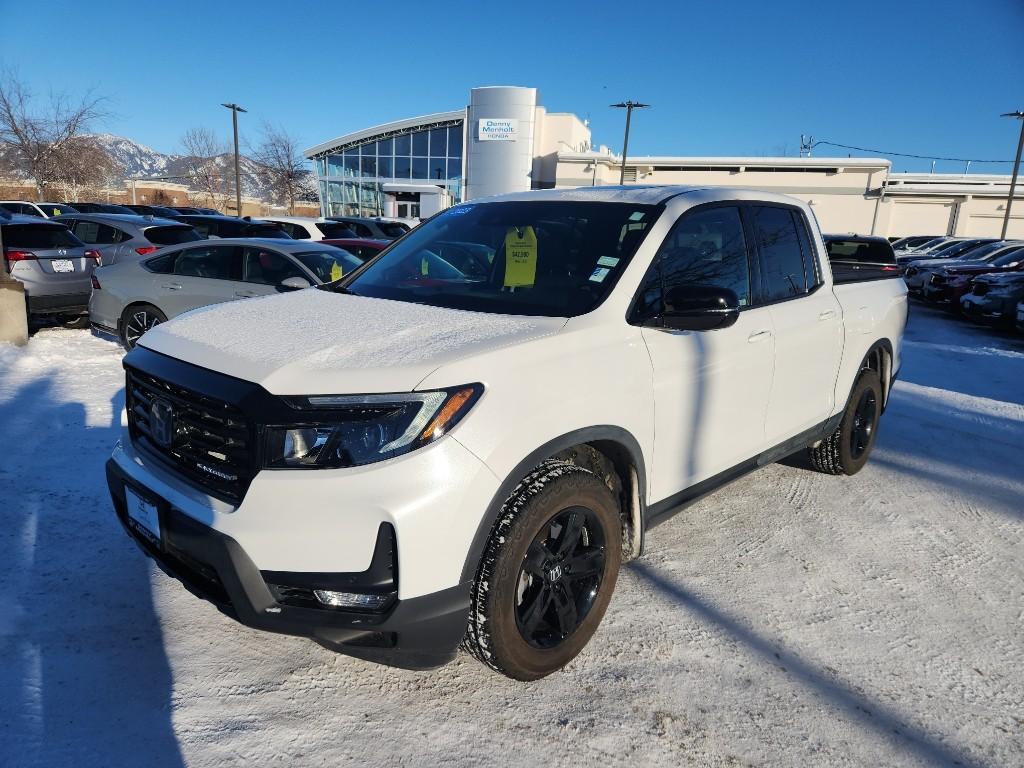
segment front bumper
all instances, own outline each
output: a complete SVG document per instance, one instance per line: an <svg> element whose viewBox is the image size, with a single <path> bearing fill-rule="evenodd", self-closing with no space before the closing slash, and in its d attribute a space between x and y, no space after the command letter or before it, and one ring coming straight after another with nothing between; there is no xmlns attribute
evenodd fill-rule
<svg viewBox="0 0 1024 768"><path fill-rule="evenodd" d="M296 595L316 589L397 594L397 556L392 526L381 524L369 569L358 573L273 572L260 570L236 540L199 522L136 481L112 457L106 465L107 481L117 516L135 543L169 575L179 580L192 593L213 603L219 610L247 626L268 631L312 638L327 647L357 657L405 668L422 669L440 666L453 658L467 627L470 584L463 584L428 595L404 600L395 599L380 613L312 607ZM159 543L143 533L127 514L125 486L157 506L161 533Z"/></svg>
<svg viewBox="0 0 1024 768"><path fill-rule="evenodd" d="M1013 325L1017 301L990 294L979 296L972 294L967 294L960 299L960 309L969 320L985 324L1000 324Z"/></svg>

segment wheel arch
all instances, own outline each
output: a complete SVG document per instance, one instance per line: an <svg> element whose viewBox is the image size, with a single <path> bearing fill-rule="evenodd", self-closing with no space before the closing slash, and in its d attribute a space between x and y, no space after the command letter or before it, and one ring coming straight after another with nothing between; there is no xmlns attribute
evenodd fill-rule
<svg viewBox="0 0 1024 768"><path fill-rule="evenodd" d="M638 441L628 430L612 425L602 425L575 430L549 440L522 459L504 479L486 509L474 536L462 570L461 582L472 581L475 577L488 540L503 506L523 477L547 459L558 459L582 466L598 475L616 495L623 527L623 561L637 557L642 552L644 528L643 524L646 493L646 469L643 454Z"/></svg>
<svg viewBox="0 0 1024 768"><path fill-rule="evenodd" d="M863 370L874 370L878 375L882 386L883 402L883 411L888 404L889 397L894 379L893 362L894 358L892 342L887 338L882 338L875 341L864 356L857 371L857 376ZM856 377L851 386L851 391L856 382Z"/></svg>

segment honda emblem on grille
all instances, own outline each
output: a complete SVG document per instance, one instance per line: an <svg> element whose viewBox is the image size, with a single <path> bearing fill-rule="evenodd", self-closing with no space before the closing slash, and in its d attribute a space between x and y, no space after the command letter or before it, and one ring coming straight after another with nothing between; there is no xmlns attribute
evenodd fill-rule
<svg viewBox="0 0 1024 768"><path fill-rule="evenodd" d="M153 439L160 447L171 448L174 432L174 413L172 405L168 401L158 398L153 400L150 406L150 432Z"/></svg>

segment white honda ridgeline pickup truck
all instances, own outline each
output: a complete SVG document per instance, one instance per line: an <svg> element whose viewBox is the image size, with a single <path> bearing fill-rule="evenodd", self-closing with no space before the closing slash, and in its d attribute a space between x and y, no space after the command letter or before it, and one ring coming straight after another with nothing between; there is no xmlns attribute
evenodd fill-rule
<svg viewBox="0 0 1024 768"><path fill-rule="evenodd" d="M114 506L128 533L166 572L246 626L310 638L344 653L409 668L435 667L452 659L460 643L491 668L519 680L538 679L568 664L591 638L605 613L622 563L642 553L645 532L706 493L750 471L804 449L817 470L852 475L866 463L897 371L907 312L905 284L898 278L835 284L813 213L803 201L760 191L631 186L541 191L491 198L453 207L427 221L356 271L324 286L196 310L148 332L125 358L127 428L106 469Z"/></svg>

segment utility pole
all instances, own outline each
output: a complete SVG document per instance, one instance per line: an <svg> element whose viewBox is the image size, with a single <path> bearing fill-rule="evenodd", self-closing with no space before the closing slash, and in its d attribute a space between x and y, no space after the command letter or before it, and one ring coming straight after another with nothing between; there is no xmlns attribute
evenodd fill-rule
<svg viewBox="0 0 1024 768"><path fill-rule="evenodd" d="M1018 176L1022 152L1024 148L1024 111L1018 110L1014 112L1001 114L1002 117L1010 117L1021 121L1021 130L1006 206L1006 210L1003 223L1001 235L1001 239L1006 239L1008 227Z"/></svg>
<svg viewBox="0 0 1024 768"><path fill-rule="evenodd" d="M627 101L609 105L613 108L623 108L627 110L622 158L622 163L620 171L620 185L624 184L625 169L626 163L632 110L637 109L647 108L652 105L627 100Z"/></svg>
<svg viewBox="0 0 1024 768"><path fill-rule="evenodd" d="M248 112L244 108L234 103L225 103L221 105L232 110L232 116L234 140L234 169L236 192L236 216L241 217L240 163L237 112Z"/></svg>

